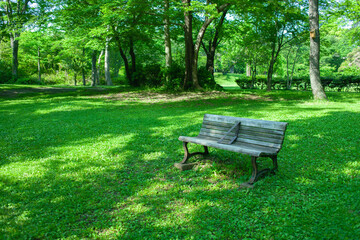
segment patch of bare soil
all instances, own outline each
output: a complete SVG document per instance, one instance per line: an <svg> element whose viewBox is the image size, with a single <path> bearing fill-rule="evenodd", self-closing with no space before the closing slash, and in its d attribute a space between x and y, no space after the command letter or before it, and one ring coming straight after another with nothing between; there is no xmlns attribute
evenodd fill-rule
<svg viewBox="0 0 360 240"><path fill-rule="evenodd" d="M233 99L256 100L268 101L272 101L272 99L250 94L243 95L234 97L233 95L225 92L216 91L206 92L192 92L170 93L163 93L140 91L142 92L124 92L113 94L108 95L104 95L92 96L92 98L102 98L115 101L140 102L146 103L169 102L174 102L194 100L215 99L221 97L233 97Z"/></svg>
<svg viewBox="0 0 360 240"><path fill-rule="evenodd" d="M16 88L18 89L1 90L0 93L0 97L7 97L14 98L22 95L34 93L44 93L51 94L68 92L72 92L77 91L77 89L65 88Z"/></svg>

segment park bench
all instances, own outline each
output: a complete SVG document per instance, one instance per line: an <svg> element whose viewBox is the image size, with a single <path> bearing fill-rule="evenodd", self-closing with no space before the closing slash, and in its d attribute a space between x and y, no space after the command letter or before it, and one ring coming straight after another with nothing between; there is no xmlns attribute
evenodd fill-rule
<svg viewBox="0 0 360 240"><path fill-rule="evenodd" d="M243 154L251 156L252 170L252 175L249 181L244 185L252 186L262 175L270 172L273 173L277 168L277 156L282 146L286 129L288 123L235 117L207 114L205 114L203 120L202 126L199 135L195 137L180 136L178 140L183 141L184 152L184 159L179 163L175 163L175 167L184 170L192 168L193 164L187 164L187 161L193 156L200 154L205 155L209 155L208 147L220 149ZM258 169L257 160L260 157L268 157L272 159L274 168L270 169L269 168L260 170ZM199 152L189 153L188 147L188 143L192 143L202 145L204 148L204 152Z"/></svg>

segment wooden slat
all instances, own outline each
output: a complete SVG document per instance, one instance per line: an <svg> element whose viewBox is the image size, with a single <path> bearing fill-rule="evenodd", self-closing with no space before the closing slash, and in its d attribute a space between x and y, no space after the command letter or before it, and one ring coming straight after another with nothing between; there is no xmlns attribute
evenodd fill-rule
<svg viewBox="0 0 360 240"><path fill-rule="evenodd" d="M273 143L272 143L261 141L250 139L239 138L235 141L237 142L241 142L248 143L256 145L269 147L274 148L281 148L281 144ZM214 133L206 133L202 134L202 133L198 135L201 136L209 136L220 139L221 137L222 139L223 135L221 135ZM230 135L229 137L226 137L225 140L229 140L231 139Z"/></svg>
<svg viewBox="0 0 360 240"><path fill-rule="evenodd" d="M242 130L246 130L251 131L265 133L277 135L284 135L284 131L282 130L277 130L261 128L251 126L247 126L242 124L241 127ZM215 129L227 128L228 130L231 125L232 124L227 123L214 122L208 121L204 121L202 127L206 128Z"/></svg>
<svg viewBox="0 0 360 240"><path fill-rule="evenodd" d="M238 147L245 147L255 149L264 153L277 153L279 150L280 149L268 147L256 145L251 144L247 143L239 142L234 142L236 143L232 144L233 146ZM208 136L198 136L197 138L205 139L206 140L213 141L217 142L217 138L212 137Z"/></svg>
<svg viewBox="0 0 360 240"><path fill-rule="evenodd" d="M234 145L220 144L213 140L205 137L189 137L181 136L180 135L179 140L192 143L199 144L205 146L212 147L229 151L236 152L253 156L268 156L275 155L277 154L277 150L273 149L265 149L260 147L245 145Z"/></svg>
<svg viewBox="0 0 360 240"><path fill-rule="evenodd" d="M272 143L280 144L283 142L283 138L280 136L282 138L274 138L270 136L265 136L267 137L261 136L260 136L257 134L250 133L248 132L244 133L241 129L238 135L238 138L250 139L262 141ZM200 130L200 134L205 135L212 133L220 135L224 135L224 131L220 131L216 129L209 129L203 128ZM234 133L231 135L230 133L230 136L235 136L235 132L231 132Z"/></svg>
<svg viewBox="0 0 360 240"><path fill-rule="evenodd" d="M226 116L215 115L209 114L205 114L203 120L217 122L233 124L240 121L242 125L249 126L257 127L267 129L280 130L284 131L286 129L287 123L283 122L270 121L264 120L251 119L234 117Z"/></svg>

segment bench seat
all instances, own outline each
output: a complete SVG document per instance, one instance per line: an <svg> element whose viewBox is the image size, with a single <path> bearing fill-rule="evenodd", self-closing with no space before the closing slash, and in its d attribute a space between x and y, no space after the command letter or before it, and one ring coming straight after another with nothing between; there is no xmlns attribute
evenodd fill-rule
<svg viewBox="0 0 360 240"><path fill-rule="evenodd" d="M216 142L220 139L208 137L193 137L181 136L180 135L179 140L185 142L192 143L204 146L230 151L257 157L264 157L273 156L277 155L278 151L276 149L263 147L264 146L257 146L245 143L239 142L234 142L236 143L229 145L227 144L223 144Z"/></svg>

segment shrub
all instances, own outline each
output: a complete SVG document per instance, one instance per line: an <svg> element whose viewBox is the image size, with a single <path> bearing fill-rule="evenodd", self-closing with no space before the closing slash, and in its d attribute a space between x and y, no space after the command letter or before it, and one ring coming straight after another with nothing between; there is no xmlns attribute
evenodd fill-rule
<svg viewBox="0 0 360 240"><path fill-rule="evenodd" d="M200 67L198 70L198 75L199 85L203 87L204 89L213 90L222 90L223 88L215 82L214 76L205 68L207 67Z"/></svg>
<svg viewBox="0 0 360 240"><path fill-rule="evenodd" d="M162 82L163 87L167 90L172 90L177 91L182 89L182 86L185 75L185 68L182 66L176 63L173 63L170 68L164 69L163 68L162 74L163 78L162 76L163 84ZM166 77L167 75L167 79Z"/></svg>
<svg viewBox="0 0 360 240"><path fill-rule="evenodd" d="M39 85L43 83L39 82L37 77L31 76L29 77L22 77L18 79L17 79L15 83L17 84L32 85Z"/></svg>
<svg viewBox="0 0 360 240"><path fill-rule="evenodd" d="M144 67L142 67L142 72L141 70L142 76L144 81L140 84L143 85L151 87L157 87L161 86L162 82L162 72L160 64L150 64L152 65L147 65Z"/></svg>

